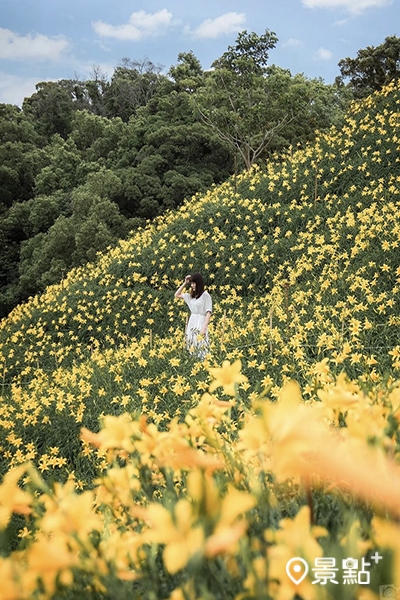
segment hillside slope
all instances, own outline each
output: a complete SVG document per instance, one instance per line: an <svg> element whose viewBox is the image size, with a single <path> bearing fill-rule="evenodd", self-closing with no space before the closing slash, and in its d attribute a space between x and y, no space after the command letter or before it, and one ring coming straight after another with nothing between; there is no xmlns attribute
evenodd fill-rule
<svg viewBox="0 0 400 600"><path fill-rule="evenodd" d="M245 174L186 202L182 208L151 223L92 264L70 272L61 283L15 309L0 327L0 370L4 390L0 424L4 458L2 470L27 458L36 460L44 472L54 466L83 479L91 468L80 454L79 430L82 425L96 430L100 414L143 410L159 424L186 411L207 387L209 365L220 364L222 360L240 358L250 383L242 387L249 396L265 388L274 394L287 378L296 377L308 395L325 379L344 370L352 378L360 377L365 383L398 374L400 350L398 339L400 319L400 271L398 246L400 239L400 131L399 88L391 86L351 108L344 129L320 136L315 144ZM183 349L184 308L172 295L186 273L197 270L204 273L215 307L211 328L211 357L204 363L194 363Z"/></svg>

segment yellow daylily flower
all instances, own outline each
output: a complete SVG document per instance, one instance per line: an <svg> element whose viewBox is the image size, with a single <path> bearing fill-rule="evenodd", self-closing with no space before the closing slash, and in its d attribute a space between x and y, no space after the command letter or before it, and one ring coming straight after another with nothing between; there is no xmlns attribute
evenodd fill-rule
<svg viewBox="0 0 400 600"><path fill-rule="evenodd" d="M248 378L240 373L242 365L240 359L231 364L228 360L225 360L220 368L210 368L209 370L214 379L209 388L210 392L214 391L217 387L223 387L224 392L229 395L235 396L235 384L243 383L248 381Z"/></svg>

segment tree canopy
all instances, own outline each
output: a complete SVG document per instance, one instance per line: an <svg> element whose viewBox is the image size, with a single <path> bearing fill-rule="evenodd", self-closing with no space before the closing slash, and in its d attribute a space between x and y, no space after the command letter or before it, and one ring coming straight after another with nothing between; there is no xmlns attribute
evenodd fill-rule
<svg viewBox="0 0 400 600"><path fill-rule="evenodd" d="M202 119L241 161L244 167L249 170L256 161L293 144L306 141L314 136L317 128L329 127L337 116L341 102L336 86L327 86L319 79L311 80L300 74L293 76L289 70L268 64L269 51L274 48L278 40L274 33L267 30L262 36L244 31L238 35L235 46L230 46L226 52L212 64L214 69L204 77L203 84L194 90L193 100Z"/></svg>
<svg viewBox="0 0 400 600"><path fill-rule="evenodd" d="M347 58L343 59L339 62L339 66L341 74L337 79L337 83L343 83L347 80L356 98L361 98L381 89L385 85L393 80L398 80L400 76L400 39L396 36L388 36L382 44L376 47L372 46L359 50L356 58Z"/></svg>

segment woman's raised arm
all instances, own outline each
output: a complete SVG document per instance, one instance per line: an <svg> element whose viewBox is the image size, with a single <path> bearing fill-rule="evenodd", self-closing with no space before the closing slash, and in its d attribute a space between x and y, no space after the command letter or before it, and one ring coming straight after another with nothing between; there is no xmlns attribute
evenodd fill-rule
<svg viewBox="0 0 400 600"><path fill-rule="evenodd" d="M190 282L190 275L187 275L184 281L175 293L174 295L176 298L180 298L183 299L183 290Z"/></svg>

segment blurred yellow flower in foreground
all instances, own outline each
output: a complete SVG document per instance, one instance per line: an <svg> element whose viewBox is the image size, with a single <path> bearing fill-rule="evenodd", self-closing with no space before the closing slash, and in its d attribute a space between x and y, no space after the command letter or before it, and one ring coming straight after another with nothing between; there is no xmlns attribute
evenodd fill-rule
<svg viewBox="0 0 400 600"><path fill-rule="evenodd" d="M50 497L45 495L41 498L46 510L41 522L41 530L51 535L57 532L62 532L66 534L79 534L81 538L88 535L94 530L102 531L104 525L102 515L95 510L95 499L93 491L86 491L80 494L75 493L75 485L73 480L70 480L63 486L56 482L54 496Z"/></svg>
<svg viewBox="0 0 400 600"><path fill-rule="evenodd" d="M30 495L22 490L18 485L18 482L25 473L26 467L22 465L12 469L6 474L0 487L0 527L5 527L8 523L12 513L15 512L21 514L29 514L31 511L31 505L32 499Z"/></svg>
<svg viewBox="0 0 400 600"><path fill-rule="evenodd" d="M207 540L205 546L205 556L212 557L219 554L232 553L238 552L238 542L245 533L248 527L247 521L241 517L243 514L254 507L256 503L256 499L250 494L246 492L238 490L230 485L226 495L220 503L220 518L213 534Z"/></svg>
<svg viewBox="0 0 400 600"><path fill-rule="evenodd" d="M0 557L0 570L1 592L1 596L2 600L17 600L21 598L26 598L31 597L32 588L30 588L28 582L23 577L23 567L17 559L4 558Z"/></svg>
<svg viewBox="0 0 400 600"><path fill-rule="evenodd" d="M81 429L81 439L85 442L92 444L104 450L115 448L121 448L128 452L133 451L134 447L131 438L139 432L139 424L133 421L128 412L118 416L106 415L103 419L103 429L97 434L92 432L83 426Z"/></svg>
<svg viewBox="0 0 400 600"><path fill-rule="evenodd" d="M210 392L214 391L217 387L223 387L224 392L229 395L235 396L235 384L243 383L248 381L247 377L241 374L241 362L239 358L238 360L231 364L228 360L223 361L222 367L218 368L210 368L209 370L214 379L209 388Z"/></svg>
<svg viewBox="0 0 400 600"><path fill-rule="evenodd" d="M187 563L194 554L202 549L204 538L204 534L201 527L195 525L195 517L191 505L186 499L182 499L177 502L173 515L163 505L153 503L148 508L143 511L142 517L151 528L142 536L144 540L151 543L165 544L163 555L165 566L169 573L173 574L185 567Z"/></svg>
<svg viewBox="0 0 400 600"><path fill-rule="evenodd" d="M374 542L381 548L389 549L393 553L392 557L394 581L393 582L396 587L400 587L400 527L398 523L394 523L379 517L375 516L372 520L373 536Z"/></svg>
<svg viewBox="0 0 400 600"><path fill-rule="evenodd" d="M386 455L382 448L370 446L366 438L362 439L354 437L348 429L334 430L326 420L323 406L307 405L301 402L300 387L292 380L281 391L277 403L263 405L265 419L271 440L271 453L273 469L278 479L283 480L289 477L299 477L308 483L312 481L316 484L320 482L348 491L386 510L393 516L400 517L400 468L391 457ZM371 471L374 475L374 485L371 485ZM343 394L343 403L346 404L347 396Z"/></svg>
<svg viewBox="0 0 400 600"><path fill-rule="evenodd" d="M308 506L303 506L294 518L286 518L279 521L280 529L276 530L269 529L265 533L266 541L274 544L268 549L269 565L269 575L270 581L279 581L277 592L273 597L277 600L291 600L296 593L309 600L318 599L318 592L308 576L298 585L286 576L286 566L288 561L297 555L304 558L308 564L313 564L315 558L323 556L323 550L315 538L328 536L328 532L325 528L317 526L310 526L310 510Z"/></svg>
<svg viewBox="0 0 400 600"><path fill-rule="evenodd" d="M71 584L73 579L72 569L79 565L79 557L76 550L70 548L69 542L68 538L58 534L50 538L39 532L37 539L33 545L27 550L26 557L29 570L27 579L39 577L49 597L54 593L58 580L67 585ZM33 589L36 582L33 580L31 584Z"/></svg>

